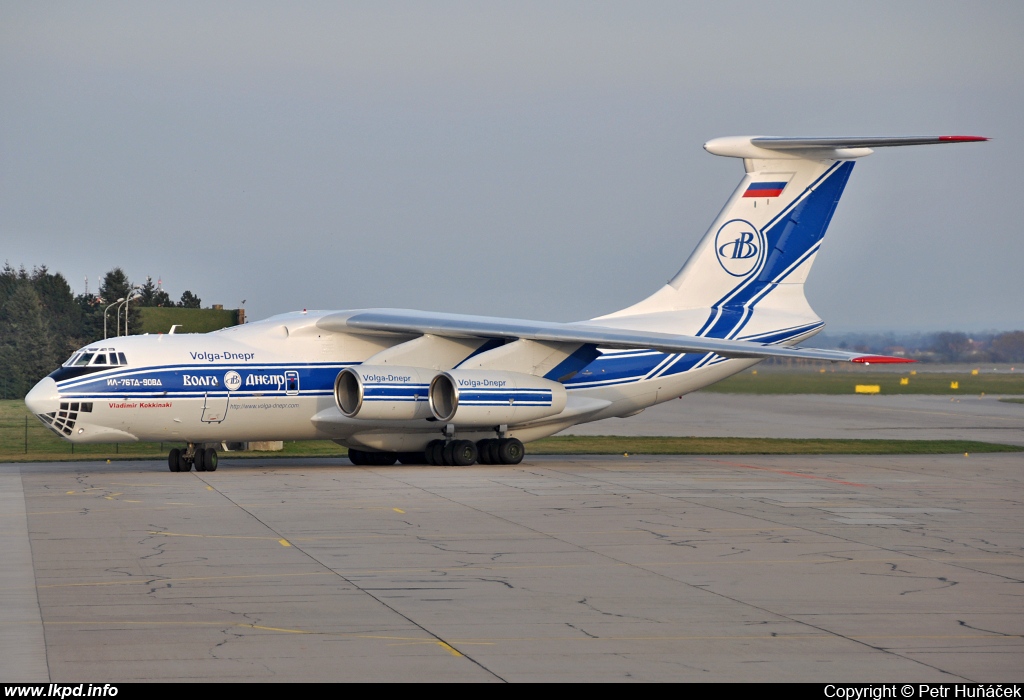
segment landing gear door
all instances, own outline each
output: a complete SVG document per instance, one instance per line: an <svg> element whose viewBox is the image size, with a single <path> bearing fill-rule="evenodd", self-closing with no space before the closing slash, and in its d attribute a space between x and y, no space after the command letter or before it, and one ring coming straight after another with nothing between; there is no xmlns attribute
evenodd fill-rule
<svg viewBox="0 0 1024 700"><path fill-rule="evenodd" d="M230 394L222 396L206 393L204 396L204 406L201 421L208 423L221 423L226 417L230 399Z"/></svg>

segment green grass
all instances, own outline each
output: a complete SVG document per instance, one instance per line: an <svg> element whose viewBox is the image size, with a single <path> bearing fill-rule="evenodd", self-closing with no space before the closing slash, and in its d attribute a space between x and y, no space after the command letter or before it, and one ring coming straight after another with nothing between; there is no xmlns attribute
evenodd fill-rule
<svg viewBox="0 0 1024 700"><path fill-rule="evenodd" d="M1012 373L981 373L973 376L969 371L960 373L930 373L919 371L914 376L909 373L861 371L855 368L836 371L827 369L823 372L805 371L794 372L773 370L745 371L702 390L717 393L770 394L854 394L856 384L879 385L881 395L929 394L958 395L1001 394L1024 394L1024 372ZM901 385L900 378L907 378L908 384ZM959 388L951 389L951 382L957 382Z"/></svg>
<svg viewBox="0 0 1024 700"><path fill-rule="evenodd" d="M172 325L182 325L175 333L204 333L237 324L238 312L234 309L195 309L171 307L142 307L138 309L141 315L142 327L141 332L154 334L163 333L168 333Z"/></svg>

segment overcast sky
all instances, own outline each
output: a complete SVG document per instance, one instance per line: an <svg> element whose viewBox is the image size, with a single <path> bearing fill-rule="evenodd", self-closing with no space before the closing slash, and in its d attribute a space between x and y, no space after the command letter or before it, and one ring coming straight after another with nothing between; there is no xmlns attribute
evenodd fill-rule
<svg viewBox="0 0 1024 700"><path fill-rule="evenodd" d="M978 134L994 138L990 143L882 150L858 163L808 281L808 298L831 330L1007 330L1024 328L1024 240L1017 211L1024 158L1024 2L551 2L288 2L61 3L3 0L0 17L0 257L17 266L45 265L64 274L76 292L116 265L137 282L159 277L175 299L187 288L208 304L245 305L251 319L302 308L400 307L571 321L620 309L653 292L678 270L743 174L740 161L708 155L700 146L710 138L734 134L835 135Z"/></svg>

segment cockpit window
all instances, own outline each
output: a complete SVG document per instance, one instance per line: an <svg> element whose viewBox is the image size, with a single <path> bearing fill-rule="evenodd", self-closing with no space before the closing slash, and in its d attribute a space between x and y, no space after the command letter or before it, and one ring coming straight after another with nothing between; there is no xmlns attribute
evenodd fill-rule
<svg viewBox="0 0 1024 700"><path fill-rule="evenodd" d="M107 365L107 355L104 353L98 353L92 361L92 365Z"/></svg>
<svg viewBox="0 0 1024 700"><path fill-rule="evenodd" d="M124 354L123 352L121 353L117 353L120 361L120 364L124 365L128 364Z"/></svg>
<svg viewBox="0 0 1024 700"><path fill-rule="evenodd" d="M85 366L89 364L93 357L95 353L82 353L75 362L73 366Z"/></svg>

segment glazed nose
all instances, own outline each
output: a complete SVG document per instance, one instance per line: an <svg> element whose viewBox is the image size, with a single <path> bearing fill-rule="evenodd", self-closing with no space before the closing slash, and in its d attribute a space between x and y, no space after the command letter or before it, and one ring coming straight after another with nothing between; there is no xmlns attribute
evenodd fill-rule
<svg viewBox="0 0 1024 700"><path fill-rule="evenodd" d="M31 413L38 415L48 413L57 410L59 405L59 392L55 381L51 377L46 377L37 383L27 395L25 398L25 403Z"/></svg>

